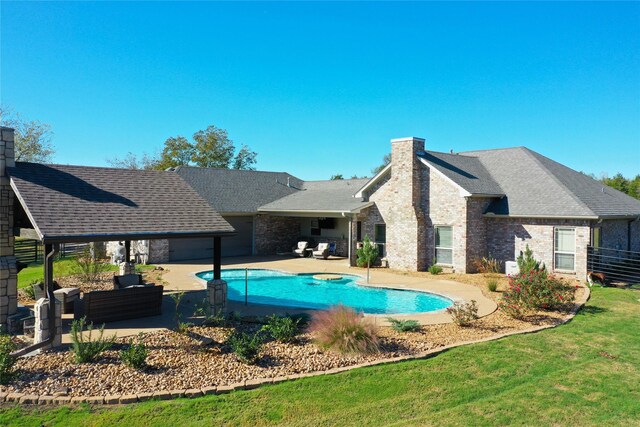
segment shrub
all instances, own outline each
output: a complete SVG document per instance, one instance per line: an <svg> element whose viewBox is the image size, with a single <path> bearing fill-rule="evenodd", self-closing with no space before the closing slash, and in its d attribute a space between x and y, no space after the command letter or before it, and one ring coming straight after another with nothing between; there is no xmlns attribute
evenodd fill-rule
<svg viewBox="0 0 640 427"><path fill-rule="evenodd" d="M0 334L0 384L7 384L13 377L15 375L14 366L16 362L16 358L10 354L15 350L15 345L10 336L5 334Z"/></svg>
<svg viewBox="0 0 640 427"><path fill-rule="evenodd" d="M262 330L266 332L277 341L285 343L292 342L295 338L298 332L300 319L295 319L289 316L283 316L273 315L267 317L267 324L263 326Z"/></svg>
<svg viewBox="0 0 640 427"><path fill-rule="evenodd" d="M516 259L520 274L526 273L530 271L545 271L545 266L538 261L533 257L533 252L527 244L524 253L521 251L519 256Z"/></svg>
<svg viewBox="0 0 640 427"><path fill-rule="evenodd" d="M397 332L415 332L421 330L421 326L418 321L412 320L403 320L387 317L386 320L390 323L393 330Z"/></svg>
<svg viewBox="0 0 640 427"><path fill-rule="evenodd" d="M257 359L264 340L261 331L258 331L253 334L249 334L245 332L238 332L236 331L228 338L227 343L240 361L246 363L254 363Z"/></svg>
<svg viewBox="0 0 640 427"><path fill-rule="evenodd" d="M134 344L134 338L130 339L128 347L120 351L120 358L125 365L137 370L141 370L147 366L146 359L148 355L148 351L143 342L144 333L140 333L138 336L138 342Z"/></svg>
<svg viewBox="0 0 640 427"><path fill-rule="evenodd" d="M92 336L93 330L93 323L86 325L86 332L89 334L85 334L85 318L73 321L71 327L71 335L72 345L71 350L75 357L76 363L89 363L94 361L99 354L109 349L115 341L116 335L107 338L103 338L104 332L104 324L100 327L98 338L94 340Z"/></svg>
<svg viewBox="0 0 640 427"><path fill-rule="evenodd" d="M474 320L478 319L478 309L476 300L472 300L468 303L456 302L450 307L446 309L451 316L454 322L455 323L460 326L468 326Z"/></svg>
<svg viewBox="0 0 640 427"><path fill-rule="evenodd" d="M547 275L545 271L541 270L538 271L533 270L519 274L510 278L509 287L503 296L500 307L507 315L516 314L512 317L520 318L524 317L527 312L538 310L549 310L560 309L574 302L575 298L575 288L563 280L552 275Z"/></svg>
<svg viewBox="0 0 640 427"><path fill-rule="evenodd" d="M472 262L473 267L480 273L499 273L501 270L501 266L500 261L490 256L489 257L475 258Z"/></svg>
<svg viewBox="0 0 640 427"><path fill-rule="evenodd" d="M323 311L313 314L310 326L310 330L315 336L315 341L320 347L330 349L342 353L373 353L379 350L378 338L375 325L361 314L350 308L340 305L331 308L327 311Z"/></svg>
<svg viewBox="0 0 640 427"><path fill-rule="evenodd" d="M435 264L431 266L430 266L428 270L430 274L437 275L443 272L443 268Z"/></svg>
<svg viewBox="0 0 640 427"><path fill-rule="evenodd" d="M21 289L21 290L26 297L32 300L35 300L35 293L34 286L39 284L44 281L40 280L33 280L29 285Z"/></svg>
<svg viewBox="0 0 640 427"><path fill-rule="evenodd" d="M200 303L196 303L196 307L193 316L196 317L203 317L203 325L218 326L224 326L226 323L225 315L221 309L214 313L212 309L208 298L204 298Z"/></svg>
<svg viewBox="0 0 640 427"><path fill-rule="evenodd" d="M488 290L492 292L496 292L497 290L498 285L498 281L494 279L491 279L487 281L487 286Z"/></svg>
<svg viewBox="0 0 640 427"><path fill-rule="evenodd" d="M80 276L83 281L88 282L95 282L99 280L101 273L108 271L109 267L106 263L101 262L93 256L89 247L88 246L74 259L74 263L72 268L74 272Z"/></svg>
<svg viewBox="0 0 640 427"><path fill-rule="evenodd" d="M232 311L227 314L227 320L230 322L238 322L242 321L242 314L238 311Z"/></svg>

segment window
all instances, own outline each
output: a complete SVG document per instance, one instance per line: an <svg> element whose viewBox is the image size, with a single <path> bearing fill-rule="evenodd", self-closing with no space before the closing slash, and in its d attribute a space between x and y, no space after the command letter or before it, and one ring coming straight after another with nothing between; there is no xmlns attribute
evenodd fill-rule
<svg viewBox="0 0 640 427"><path fill-rule="evenodd" d="M591 244L594 248L598 248L601 246L602 238L602 234L601 227L596 227L592 229Z"/></svg>
<svg viewBox="0 0 640 427"><path fill-rule="evenodd" d="M555 269L558 270L575 271L575 228L556 228L555 230L554 255Z"/></svg>
<svg viewBox="0 0 640 427"><path fill-rule="evenodd" d="M435 264L453 265L453 235L451 226L435 226Z"/></svg>
<svg viewBox="0 0 640 427"><path fill-rule="evenodd" d="M374 230L374 240L378 248L380 258L386 256L385 246L386 240L386 224L376 224Z"/></svg>

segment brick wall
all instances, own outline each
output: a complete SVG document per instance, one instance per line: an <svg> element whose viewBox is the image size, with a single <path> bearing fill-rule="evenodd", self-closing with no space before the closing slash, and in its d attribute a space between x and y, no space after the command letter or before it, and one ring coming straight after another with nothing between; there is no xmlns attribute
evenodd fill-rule
<svg viewBox="0 0 640 427"><path fill-rule="evenodd" d="M602 223L593 225L601 227L601 247L623 250L640 251L640 221L634 221L630 222L626 219L621 220L604 220ZM631 235L631 239L629 241L629 232Z"/></svg>
<svg viewBox="0 0 640 427"><path fill-rule="evenodd" d="M255 219L255 255L272 255L281 252L290 252L295 245L300 234L300 222L298 218L288 217L282 217L267 215L257 215Z"/></svg>
<svg viewBox="0 0 640 427"><path fill-rule="evenodd" d="M554 229L559 226L576 228L576 256L575 261L576 269L575 273L577 277L584 278L586 274L587 247L590 243L590 220L568 220L505 218L489 218L487 222L487 253L504 263L506 261L514 261L521 251L525 250L527 243L532 250L535 258L543 261L549 270L553 272L554 260Z"/></svg>
<svg viewBox="0 0 640 427"><path fill-rule="evenodd" d="M8 317L16 313L17 309L17 276L16 259L14 255L14 225L13 221L14 209L14 194L10 186L6 168L15 166L14 141L14 130L1 126L0 131L0 327L6 328Z"/></svg>
<svg viewBox="0 0 640 427"><path fill-rule="evenodd" d="M386 230L386 256L390 267L399 269L416 270L424 270L427 266L422 246L426 238L425 217L424 211L426 202L423 197L424 187L422 183L426 177L426 168L417 158L416 153L424 150L424 140L417 138L392 139L392 165L390 177L374 192L370 195L369 199L375 202L381 217L388 226ZM364 222L363 234L373 235L371 228L375 223L375 219Z"/></svg>

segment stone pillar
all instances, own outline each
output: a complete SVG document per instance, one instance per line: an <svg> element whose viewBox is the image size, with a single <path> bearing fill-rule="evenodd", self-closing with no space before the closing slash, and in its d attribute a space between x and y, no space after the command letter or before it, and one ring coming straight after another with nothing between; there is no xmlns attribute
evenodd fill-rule
<svg viewBox="0 0 640 427"><path fill-rule="evenodd" d="M121 275L136 274L135 263L129 262L121 262L119 266L119 274Z"/></svg>
<svg viewBox="0 0 640 427"><path fill-rule="evenodd" d="M211 280L207 282L207 291L212 314L222 313L226 313L227 295L227 282L223 280Z"/></svg>
<svg viewBox="0 0 640 427"><path fill-rule="evenodd" d="M35 320L35 327L34 344L42 342L49 338L50 334L49 325L49 302L47 299L41 298L34 304ZM56 316L55 325L55 338L52 344L43 348L42 350L52 347L56 347L61 345L61 314L62 304L58 301L54 299Z"/></svg>
<svg viewBox="0 0 640 427"><path fill-rule="evenodd" d="M9 316L15 314L17 310L17 274L16 259L14 255L14 229L13 208L14 194L10 186L7 168L15 167L14 142L14 130L10 128L0 127L0 328L6 329Z"/></svg>

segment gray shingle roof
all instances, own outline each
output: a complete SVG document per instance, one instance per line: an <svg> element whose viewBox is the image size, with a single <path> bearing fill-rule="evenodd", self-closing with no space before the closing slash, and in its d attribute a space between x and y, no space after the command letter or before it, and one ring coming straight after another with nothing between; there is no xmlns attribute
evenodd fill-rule
<svg viewBox="0 0 640 427"><path fill-rule="evenodd" d="M48 243L68 241L124 240L126 236L137 236L131 239L162 236L169 237L208 236L230 234L235 231L222 217L174 172L132 170L77 166L47 165L17 162L14 168L8 169L12 186L41 238Z"/></svg>
<svg viewBox="0 0 640 427"><path fill-rule="evenodd" d="M369 179L350 179L348 180L309 181L303 182L303 190L295 193L262 206L259 210L264 212L285 211L294 211L298 212L310 211L333 212L348 212L364 208L371 203L364 202L362 198L352 197Z"/></svg>
<svg viewBox="0 0 640 427"><path fill-rule="evenodd" d="M470 156L478 159L503 190L506 196L492 203L486 212L498 215L557 217L628 217L640 215L640 201L609 187L591 178L524 147L510 148L459 153L463 157Z"/></svg>
<svg viewBox="0 0 640 427"><path fill-rule="evenodd" d="M237 213L257 213L258 207L299 191L303 184L301 180L287 173L224 169L189 167L191 166L180 166L174 171L215 209L222 214Z"/></svg>
<svg viewBox="0 0 640 427"><path fill-rule="evenodd" d="M483 165L478 158L458 155L428 151L419 157L423 159L447 177L471 194L496 195L503 195L504 193L502 189Z"/></svg>

